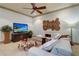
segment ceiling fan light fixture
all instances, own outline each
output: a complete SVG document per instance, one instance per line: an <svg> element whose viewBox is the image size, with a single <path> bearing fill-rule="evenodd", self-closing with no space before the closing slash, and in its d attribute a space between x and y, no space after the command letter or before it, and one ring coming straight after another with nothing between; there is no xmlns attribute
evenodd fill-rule
<svg viewBox="0 0 79 59"><path fill-rule="evenodd" d="M32 14L36 11L37 12L40 14L44 13L43 12L39 10L46 9L46 6L37 7L35 4L36 3L31 3L32 7L33 8L23 8L25 9L34 10L30 13Z"/></svg>

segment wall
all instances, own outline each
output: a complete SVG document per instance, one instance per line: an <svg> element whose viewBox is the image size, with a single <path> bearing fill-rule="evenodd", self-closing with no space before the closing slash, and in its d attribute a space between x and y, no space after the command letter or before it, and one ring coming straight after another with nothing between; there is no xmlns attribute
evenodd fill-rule
<svg viewBox="0 0 79 59"><path fill-rule="evenodd" d="M19 14L13 12L3 9L0 8L0 28L3 26L8 24L9 25L13 27L13 23L24 23L29 25L29 30L30 30L34 29L32 27L32 18ZM0 30L0 41L3 41L4 37L2 32Z"/></svg>
<svg viewBox="0 0 79 59"><path fill-rule="evenodd" d="M40 35L38 34L44 35L46 33L52 33L52 37L54 33L59 32L66 33L70 34L70 26L73 26L73 41L79 43L79 25L78 27L79 23L78 25L79 17L79 6L75 6L77 7L69 8L59 11L55 12L45 15L34 18L35 20L33 23L34 26L33 26L35 30L34 33L36 35ZM50 20L50 21L55 19L57 16L60 20L61 26L60 24L61 28L60 31L55 31L47 30L49 31L44 31L42 25L43 25L42 22L44 20ZM76 24L77 24L77 25L76 26Z"/></svg>

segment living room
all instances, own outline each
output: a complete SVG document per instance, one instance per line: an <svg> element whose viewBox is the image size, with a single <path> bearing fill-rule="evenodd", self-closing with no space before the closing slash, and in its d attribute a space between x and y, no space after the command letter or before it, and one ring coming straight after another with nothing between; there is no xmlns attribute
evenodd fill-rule
<svg viewBox="0 0 79 59"><path fill-rule="evenodd" d="M79 4L77 3L39 3L33 4L29 3L0 3L0 31L1 29L0 34L0 55L5 56L13 55L13 56L17 55L16 56L20 55L27 56L28 54L31 55L36 55L40 56L41 54L40 55L41 51L38 55L37 53L39 52L38 50L36 51L34 51L34 49L36 50L36 49L37 48L33 48L33 50L32 49L32 47L37 47L39 48L41 45L41 48L43 44L43 46L47 46L44 44L50 45L46 43L48 43L53 39L54 39L57 34L60 36L60 35L66 38L68 35L68 39L73 42L72 43L68 41L68 44L72 44L70 46L74 49L72 50L68 45L69 52L73 51L74 55L79 55L79 51L77 50L79 45L79 38L78 33L79 35L79 29L78 31L79 27L76 25L79 25L78 22L79 22L78 18L79 19L78 15L79 16L78 12L79 10ZM9 38L8 40L4 38L8 38L6 37L8 36L3 33L7 30L2 29L2 28L7 25L13 30L7 32L10 32ZM32 38L29 38L28 35L30 35L26 32L28 32L31 31L32 33ZM46 52L43 52L48 54L45 54L41 53L44 55L48 55L52 56L52 55ZM34 7L35 4L35 8L39 8L37 9L32 9L32 5ZM40 7L43 6L42 10L36 11L41 8L38 7ZM46 38L46 33L49 38ZM47 40L47 42L46 41L46 39L51 39L51 40ZM26 43L27 47L23 44ZM17 27L20 27L20 29L17 29ZM6 50L3 49L7 48L6 49ZM57 24L59 25L54 25ZM30 7L31 9L29 9ZM28 46L28 50L27 48ZM21 45L23 46L20 46ZM15 48L12 48L13 47Z"/></svg>

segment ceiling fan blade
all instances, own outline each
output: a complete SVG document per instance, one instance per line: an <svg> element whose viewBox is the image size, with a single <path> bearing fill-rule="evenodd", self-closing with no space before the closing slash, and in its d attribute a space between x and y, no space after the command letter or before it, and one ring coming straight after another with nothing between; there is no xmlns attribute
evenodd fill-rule
<svg viewBox="0 0 79 59"><path fill-rule="evenodd" d="M36 8L37 9L46 9L46 6L44 6Z"/></svg>
<svg viewBox="0 0 79 59"><path fill-rule="evenodd" d="M32 8L36 8L35 3L31 3L31 5L34 7Z"/></svg>
<svg viewBox="0 0 79 59"><path fill-rule="evenodd" d="M35 3L31 3L32 6L35 6Z"/></svg>
<svg viewBox="0 0 79 59"><path fill-rule="evenodd" d="M42 12L38 10L35 10L39 13L42 14Z"/></svg>
<svg viewBox="0 0 79 59"><path fill-rule="evenodd" d="M27 7L23 8L23 9L27 9L32 10L32 8L25 8Z"/></svg>
<svg viewBox="0 0 79 59"><path fill-rule="evenodd" d="M34 10L30 13L32 14L35 10Z"/></svg>

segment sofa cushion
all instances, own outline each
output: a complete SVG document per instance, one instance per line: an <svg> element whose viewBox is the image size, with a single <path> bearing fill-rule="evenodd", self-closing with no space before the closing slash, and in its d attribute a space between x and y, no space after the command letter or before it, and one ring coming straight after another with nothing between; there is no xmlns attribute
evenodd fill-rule
<svg viewBox="0 0 79 59"><path fill-rule="evenodd" d="M59 39L61 36L61 34L57 33L55 33L54 39Z"/></svg>
<svg viewBox="0 0 79 59"><path fill-rule="evenodd" d="M47 42L39 47L39 48L44 50L49 51L55 46L53 45L56 45L58 41L59 40L55 39L57 40L53 39L52 40Z"/></svg>
<svg viewBox="0 0 79 59"><path fill-rule="evenodd" d="M29 49L28 54L30 56L54 56L54 54L52 54L44 50L40 49L36 47L33 47Z"/></svg>
<svg viewBox="0 0 79 59"><path fill-rule="evenodd" d="M54 46L50 53L53 54L63 56L71 56L72 54L71 46L69 41L67 40L60 39L58 43Z"/></svg>

